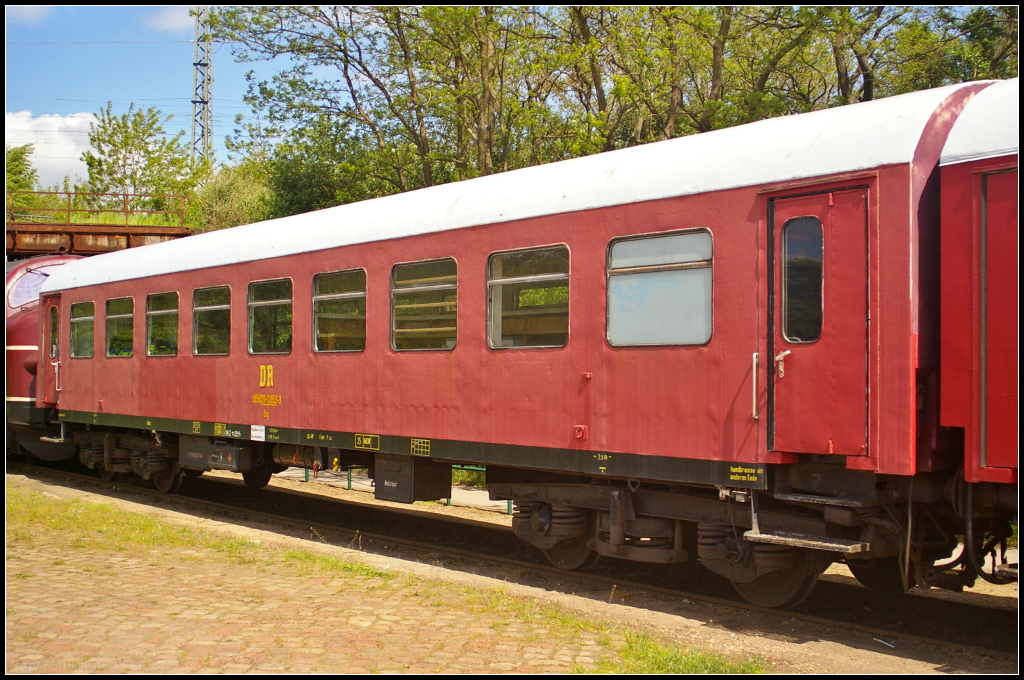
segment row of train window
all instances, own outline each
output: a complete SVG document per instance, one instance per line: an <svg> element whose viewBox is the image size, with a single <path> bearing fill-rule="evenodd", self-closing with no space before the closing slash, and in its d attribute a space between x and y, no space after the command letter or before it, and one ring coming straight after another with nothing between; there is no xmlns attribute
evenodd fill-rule
<svg viewBox="0 0 1024 680"><path fill-rule="evenodd" d="M712 325L712 237L705 228L649 237L624 238L611 242L608 259L607 340L614 346L670 345L700 345L710 341ZM537 348L566 346L569 335L569 248L562 245L491 254L488 263L488 345L493 348ZM394 350L450 350L456 346L458 323L458 276L456 260L449 258L394 265L391 278L391 337ZM312 345L315 352L360 352L366 345L366 272L362 268L316 274L313 279ZM251 354L281 354L291 352L293 335L292 311L293 295L291 278L252 282L248 287L248 349ZM231 289L227 285L195 289L192 298L194 355L228 355L231 332ZM147 295L145 306L147 356L175 356L178 352L179 293L173 291ZM105 301L106 357L129 357L133 355L135 310L133 297ZM94 356L95 302L78 302L70 306L70 357L86 358ZM51 332L50 355L56 357L57 332Z"/></svg>

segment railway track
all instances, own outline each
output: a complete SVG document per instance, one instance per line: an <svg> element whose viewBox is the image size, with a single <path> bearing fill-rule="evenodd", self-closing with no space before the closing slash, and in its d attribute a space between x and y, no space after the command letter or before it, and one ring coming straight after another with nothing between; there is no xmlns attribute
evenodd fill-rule
<svg viewBox="0 0 1024 680"><path fill-rule="evenodd" d="M728 583L695 564L664 567L607 559L590 572L568 572L549 566L535 550L516 540L506 527L430 513L357 503L319 495L269 487L254 493L234 480L198 478L177 494L161 494L145 486L117 481L105 482L96 477L66 470L9 461L8 470L52 478L61 477L98 488L128 491L207 513L226 514L244 520L268 522L310 533L310 537L334 545L436 563L447 568L466 570L480 564L500 565L507 580L604 599L608 593L657 595L674 601L687 600L727 609L727 614L716 616L716 622L728 628L743 628L742 612L755 612L784 621L794 620L839 628L871 636L877 643L893 645L900 641L953 647L958 650L1017 660L1017 612L906 595L877 594L863 589L823 580L808 599L792 611L759 608L733 596ZM453 522L461 525L458 532L450 531ZM954 628L946 625L950 620L959 622Z"/></svg>

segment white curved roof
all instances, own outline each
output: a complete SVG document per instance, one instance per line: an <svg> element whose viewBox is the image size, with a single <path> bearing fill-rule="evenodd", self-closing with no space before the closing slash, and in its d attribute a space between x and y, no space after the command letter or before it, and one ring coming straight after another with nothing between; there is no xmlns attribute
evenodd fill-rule
<svg viewBox="0 0 1024 680"><path fill-rule="evenodd" d="M232 264L331 248L534 217L873 168L911 162L924 127L937 106L963 85L955 85L831 109L765 120L741 126L483 177L107 254L86 258L64 266L50 276L42 292Z"/></svg>
<svg viewBox="0 0 1024 680"><path fill-rule="evenodd" d="M1019 145L1019 77L994 84L978 93L966 106L954 124L941 154L940 166L1018 153Z"/></svg>

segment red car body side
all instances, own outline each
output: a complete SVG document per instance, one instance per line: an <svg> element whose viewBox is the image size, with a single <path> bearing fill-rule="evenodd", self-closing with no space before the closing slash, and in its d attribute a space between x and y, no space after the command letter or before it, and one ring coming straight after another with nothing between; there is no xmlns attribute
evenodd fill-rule
<svg viewBox="0 0 1024 680"><path fill-rule="evenodd" d="M956 115L983 84L955 90L935 111L922 134L912 163L771 185L754 186L532 218L66 290L47 299L59 300L62 321L74 302L96 303L95 356L71 359L67 323L60 323L60 410L98 423L118 415L196 423L218 424L246 439L252 426L263 426L312 444L352 448L352 442L329 442L339 433L365 433L456 442L559 450L598 472L618 454L756 465L795 461L795 453L846 454L848 468L908 476L916 473L919 368L938 368L938 298L938 262L921 262L936 255L938 224L937 158ZM608 246L614 238L696 227L708 228L713 236L713 334L704 346L614 347L606 340ZM866 315L855 333L864 355L812 362L808 345L793 345L781 378L774 356L785 349L776 332L780 312L778 210L804 195L816 195L816 209L824 224L843 205L845 226L824 239L836 253L857 252L859 275L838 275L826 256L823 295L838 315L851 295ZM570 251L569 342L563 348L489 349L487 342L487 258L493 252L564 243ZM452 351L397 352L390 340L390 276L395 263L454 257L458 264L458 342ZM315 274L353 268L367 271L366 350L352 353L315 353L312 348L312 279ZM248 353L246 293L252 281L290 277L293 287L293 344L289 354L255 355ZM229 356L193 356L192 295L197 287L231 286L231 348ZM168 291L179 292L178 355L146 357L146 295ZM134 297L134 356L106 357L102 309L107 299ZM776 437L798 416L811 423L793 446L776 445ZM56 394L56 374L40 382L40 400ZM260 385L261 367L273 366L273 385ZM846 415L823 401L856 406ZM862 445L842 444L854 440L863 426ZM752 355L760 356L752 374Z"/></svg>
<svg viewBox="0 0 1024 680"><path fill-rule="evenodd" d="M942 425L965 428L965 476L967 481L1017 482L1019 439L1019 375L1018 334L1019 304L1018 155L1014 154L949 165L942 168L942 272L942 375Z"/></svg>

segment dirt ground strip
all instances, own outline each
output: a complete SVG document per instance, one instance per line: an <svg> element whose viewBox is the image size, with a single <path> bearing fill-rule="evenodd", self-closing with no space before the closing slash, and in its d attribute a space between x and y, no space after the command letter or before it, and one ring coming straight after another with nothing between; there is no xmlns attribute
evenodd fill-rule
<svg viewBox="0 0 1024 680"><path fill-rule="evenodd" d="M532 624L497 607L460 605L471 591L486 601L490 593L562 608L586 619L612 622L622 631L646 632L659 641L747 658L758 655L771 671L794 673L916 673L939 672L1017 673L1017 662L900 641L891 649L868 636L779 617L680 602L649 607L652 596L619 592L611 604L559 591L502 582L499 573L480 575L317 543L280 527L224 521L185 510L170 502L152 502L126 491L111 492L8 473L7 483L59 498L99 502L180 525L243 539L277 550L302 550L345 559L356 559L379 570L399 574L394 578L325 576L296 564L230 561L217 551L155 548L129 553L33 543L31 550L18 550L9 539L6 557L6 668L8 673L93 671L150 672L561 672L594 667L615 656L625 638L587 632L574 636Z"/></svg>

